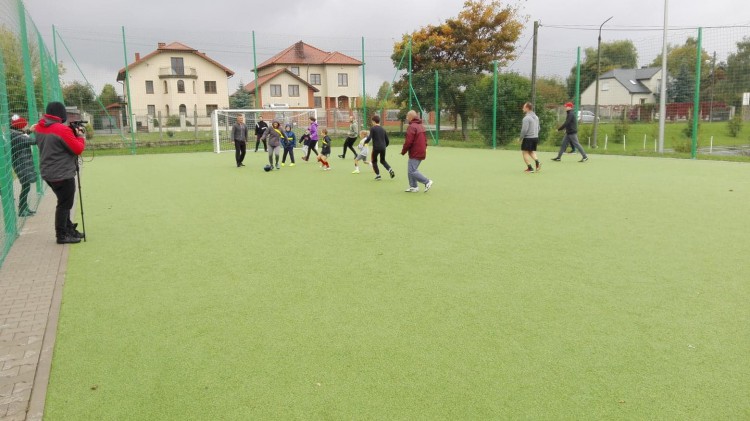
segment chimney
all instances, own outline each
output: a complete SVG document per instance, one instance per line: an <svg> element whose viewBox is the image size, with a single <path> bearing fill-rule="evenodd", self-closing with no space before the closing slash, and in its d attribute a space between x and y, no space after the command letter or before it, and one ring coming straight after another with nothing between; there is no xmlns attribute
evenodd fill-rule
<svg viewBox="0 0 750 421"><path fill-rule="evenodd" d="M137 52L135 54L135 60L136 62L140 60L140 54L141 53Z"/></svg>
<svg viewBox="0 0 750 421"><path fill-rule="evenodd" d="M159 42L158 44L158 48L164 48L166 45L167 44L163 42Z"/></svg>
<svg viewBox="0 0 750 421"><path fill-rule="evenodd" d="M302 41L300 41L295 44L295 52L297 57L301 59L305 59L304 50L304 45Z"/></svg>

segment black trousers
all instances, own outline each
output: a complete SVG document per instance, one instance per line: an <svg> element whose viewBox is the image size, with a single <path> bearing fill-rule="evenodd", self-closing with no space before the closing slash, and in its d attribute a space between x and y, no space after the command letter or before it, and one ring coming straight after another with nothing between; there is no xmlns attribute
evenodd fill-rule
<svg viewBox="0 0 750 421"><path fill-rule="evenodd" d="M379 176L378 160L378 156L381 163L388 172L391 168L387 162L385 158L386 154L386 150L384 149L382 150L373 150L371 162L373 167L374 172Z"/></svg>
<svg viewBox="0 0 750 421"><path fill-rule="evenodd" d="M310 152L314 152L316 157L318 155L318 151L315 147L318 141L319 140L312 140L308 141L308 150L306 155L305 160L309 160Z"/></svg>
<svg viewBox="0 0 750 421"><path fill-rule="evenodd" d="M357 153L353 147L354 142L356 141L356 137L347 137L345 140L343 147L343 151L342 156L344 158L346 157L347 149L351 150L354 156L356 157Z"/></svg>
<svg viewBox="0 0 750 421"><path fill-rule="evenodd" d="M294 149L293 147L284 148L284 150L282 159L282 163L286 162L287 155L289 155L291 160L291 163L295 163L294 154Z"/></svg>
<svg viewBox="0 0 750 421"><path fill-rule="evenodd" d="M235 154L237 166L239 166L243 163L246 153L246 142L244 141L239 141L235 140L234 142L235 144L235 148L236 154Z"/></svg>
<svg viewBox="0 0 750 421"><path fill-rule="evenodd" d="M259 145L261 141L261 136L257 136L256 140L255 151L256 152L258 151ZM267 151L267 140L264 139L262 142L263 142L264 151Z"/></svg>
<svg viewBox="0 0 750 421"><path fill-rule="evenodd" d="M57 197L57 203L55 215L55 231L57 238L62 238L72 229L73 225L70 219L70 212L73 206L76 186L74 177L69 179L51 182L52 181L46 181Z"/></svg>
<svg viewBox="0 0 750 421"><path fill-rule="evenodd" d="M21 183L21 191L19 197L19 212L26 211L24 210L29 210L28 205L28 195L30 191L31 183Z"/></svg>

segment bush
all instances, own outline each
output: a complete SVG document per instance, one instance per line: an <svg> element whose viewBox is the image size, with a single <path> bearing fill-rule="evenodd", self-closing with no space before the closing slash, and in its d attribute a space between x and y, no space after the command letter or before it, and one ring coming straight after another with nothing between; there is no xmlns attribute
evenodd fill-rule
<svg viewBox="0 0 750 421"><path fill-rule="evenodd" d="M593 131L593 124L583 124L578 126L578 133L579 141L582 146L587 146L590 138L592 137Z"/></svg>
<svg viewBox="0 0 750 421"><path fill-rule="evenodd" d="M168 137L172 138L174 136L175 132L171 130L167 130L167 132L166 132Z"/></svg>
<svg viewBox="0 0 750 421"><path fill-rule="evenodd" d="M688 153L692 152L692 139L683 139L677 140L673 139L673 148L675 152ZM700 143L698 140L696 149L700 147Z"/></svg>
<svg viewBox="0 0 750 421"><path fill-rule="evenodd" d="M616 143L623 143L623 137L626 136L629 131L629 123L624 111L621 117L613 126L614 133L614 137L613 141Z"/></svg>
<svg viewBox="0 0 750 421"><path fill-rule="evenodd" d="M738 137L742 129L743 121L741 114L735 114L735 116L727 122L729 133L731 137Z"/></svg>
<svg viewBox="0 0 750 421"><path fill-rule="evenodd" d="M159 127L160 123L159 124L159 119L155 118L153 118L152 121L154 127Z"/></svg>
<svg viewBox="0 0 750 421"><path fill-rule="evenodd" d="M688 113L687 125L682 131L686 138L691 139L692 139L693 131L693 115L692 110ZM700 119L698 122L698 133L700 133Z"/></svg>
<svg viewBox="0 0 750 421"><path fill-rule="evenodd" d="M84 127L86 131L86 140L93 139L95 135L95 133L94 129L91 123L87 123Z"/></svg>
<svg viewBox="0 0 750 421"><path fill-rule="evenodd" d="M180 125L180 117L177 115L171 115L167 118L166 127L179 127Z"/></svg>

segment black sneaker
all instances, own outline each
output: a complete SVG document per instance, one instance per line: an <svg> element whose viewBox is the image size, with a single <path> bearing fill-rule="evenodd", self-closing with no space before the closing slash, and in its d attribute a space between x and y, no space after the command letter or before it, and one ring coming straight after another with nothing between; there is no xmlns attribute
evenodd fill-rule
<svg viewBox="0 0 750 421"><path fill-rule="evenodd" d="M375 175L377 176L373 179L376 181L378 181L382 180L382 179L381 175Z"/></svg>
<svg viewBox="0 0 750 421"><path fill-rule="evenodd" d="M578 162L584 162L588 161L588 157L586 157L588 156L584 157Z"/></svg>
<svg viewBox="0 0 750 421"><path fill-rule="evenodd" d="M79 238L81 239L85 237L85 235L75 229L74 229L70 231L69 231L68 235L75 238Z"/></svg>
<svg viewBox="0 0 750 421"><path fill-rule="evenodd" d="M82 239L73 236L69 234L66 235L62 237L57 237L57 244L71 244L80 243Z"/></svg>
<svg viewBox="0 0 750 421"><path fill-rule="evenodd" d="M560 162L561 160L561 158L559 157L555 157L557 158L553 158L552 161L556 161Z"/></svg>
<svg viewBox="0 0 750 421"><path fill-rule="evenodd" d="M339 158L343 159L346 157L343 155L338 155Z"/></svg>
<svg viewBox="0 0 750 421"><path fill-rule="evenodd" d="M389 173L391 178L394 178L395 177L395 173L393 169L391 169L393 168L389 169Z"/></svg>

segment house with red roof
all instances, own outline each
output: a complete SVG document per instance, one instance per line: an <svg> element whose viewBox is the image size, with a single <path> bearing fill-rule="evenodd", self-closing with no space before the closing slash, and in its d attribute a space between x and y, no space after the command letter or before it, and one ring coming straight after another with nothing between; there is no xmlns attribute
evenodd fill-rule
<svg viewBox="0 0 750 421"><path fill-rule="evenodd" d="M361 61L338 52L328 52L299 41L260 64L257 69L259 77L245 86L245 90L254 97L257 84L258 96L258 107L270 107L274 104L288 105L290 108L347 109L358 107L361 95L360 74Z"/></svg>
<svg viewBox="0 0 750 421"><path fill-rule="evenodd" d="M204 121L215 109L225 109L229 107L229 98L228 79L234 75L233 71L212 59L202 52L178 42L168 44L159 42L156 50L142 57L135 52L135 60L127 67L130 83L130 98L127 89L123 86L125 101L140 122L150 121L154 117L182 116L192 122L196 115ZM125 67L117 73L117 81L125 81Z"/></svg>

